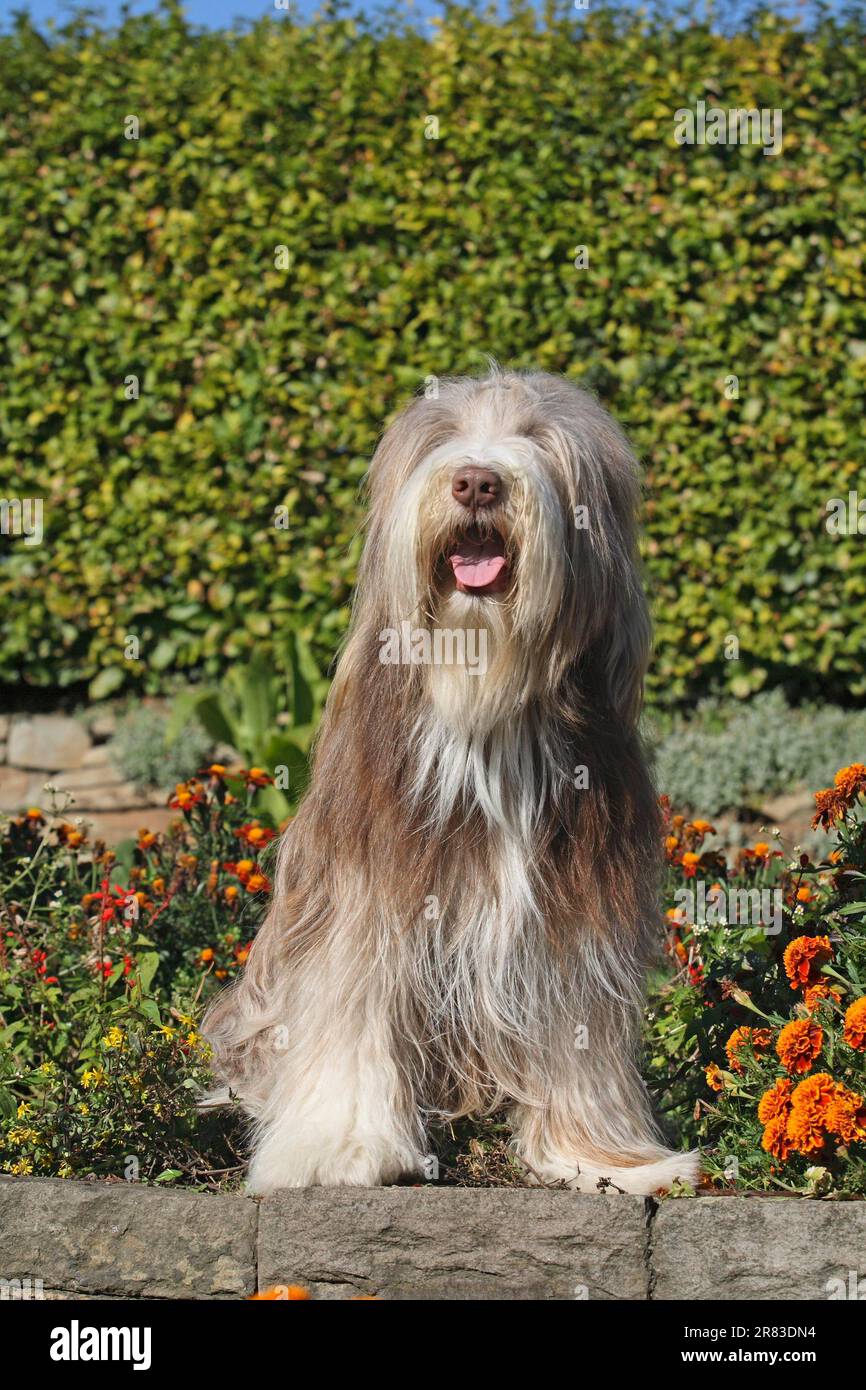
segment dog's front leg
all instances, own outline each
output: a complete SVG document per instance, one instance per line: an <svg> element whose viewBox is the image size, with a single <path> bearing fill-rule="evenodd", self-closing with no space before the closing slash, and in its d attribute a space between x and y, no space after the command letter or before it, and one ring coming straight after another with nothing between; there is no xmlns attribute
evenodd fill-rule
<svg viewBox="0 0 866 1390"><path fill-rule="evenodd" d="M387 1011L371 998L326 1002L321 996L328 993L326 974L315 983L319 997L310 997L285 1026L274 1029L271 1085L268 1097L257 1114L254 1147L248 1178L249 1190L262 1194L278 1188L317 1185L376 1186L422 1170L424 1133L410 1083L395 1054Z"/></svg>

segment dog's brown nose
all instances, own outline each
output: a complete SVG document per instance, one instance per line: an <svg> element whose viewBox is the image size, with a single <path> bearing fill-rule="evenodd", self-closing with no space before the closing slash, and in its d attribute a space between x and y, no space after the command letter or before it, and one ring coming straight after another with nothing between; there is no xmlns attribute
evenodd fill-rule
<svg viewBox="0 0 866 1390"><path fill-rule="evenodd" d="M494 471L476 466L466 466L456 472L452 481L452 496L465 507L473 509L491 505L498 499L500 491L500 479Z"/></svg>

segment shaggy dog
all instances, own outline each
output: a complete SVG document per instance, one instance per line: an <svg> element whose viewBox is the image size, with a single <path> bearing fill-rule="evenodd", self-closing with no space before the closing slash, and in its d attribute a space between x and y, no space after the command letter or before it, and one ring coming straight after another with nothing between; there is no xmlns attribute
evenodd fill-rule
<svg viewBox="0 0 866 1390"><path fill-rule="evenodd" d="M205 1023L219 1073L256 1121L248 1185L255 1192L315 1184L377 1185L424 1171L426 1119L509 1110L514 1149L533 1181L646 1194L698 1175L697 1157L664 1148L636 1063L645 973L657 943L660 818L636 728L651 630L636 556L638 471L624 435L595 399L554 375L493 371L486 378L441 382L437 399L415 399L387 430L371 462L369 526L350 631L324 714L308 792L279 845L273 901L241 980L217 999ZM470 647L485 660L463 660Z"/></svg>

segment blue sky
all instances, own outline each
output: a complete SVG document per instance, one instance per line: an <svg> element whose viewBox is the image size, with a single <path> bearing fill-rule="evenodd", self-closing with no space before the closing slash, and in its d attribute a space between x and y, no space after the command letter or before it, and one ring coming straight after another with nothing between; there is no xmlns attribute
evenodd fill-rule
<svg viewBox="0 0 866 1390"><path fill-rule="evenodd" d="M185 0L183 7L191 23L207 27L228 27L238 16L249 21L275 14L274 0ZM13 9L27 9L39 27L52 18L62 22L76 6L65 0L1 0L6 23ZM418 17L420 21L441 12L442 7L438 0L397 0L397 8ZM714 7L716 15L728 26L735 12L748 10L749 5L732 0L720 0ZM802 0L775 0L770 7L785 14L807 13L812 6ZM87 7L100 10L109 21L117 21L121 11L120 0L95 0ZM313 15L319 8L319 0L291 0L297 13L305 18ZM129 0L128 7L133 13L144 13L157 8L157 0ZM379 8L375 0L349 0L349 9L354 12ZM831 1L828 8L837 9L840 5ZM691 5L692 10L700 9L701 5Z"/></svg>

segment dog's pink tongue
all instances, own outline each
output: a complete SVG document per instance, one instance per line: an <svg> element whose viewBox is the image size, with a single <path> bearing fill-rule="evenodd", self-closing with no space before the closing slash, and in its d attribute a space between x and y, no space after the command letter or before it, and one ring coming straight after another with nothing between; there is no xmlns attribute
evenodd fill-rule
<svg viewBox="0 0 866 1390"><path fill-rule="evenodd" d="M501 544L495 540L481 542L464 541L459 551L449 556L449 562L458 581L466 588L482 588L494 582L506 565L506 560L501 551Z"/></svg>

